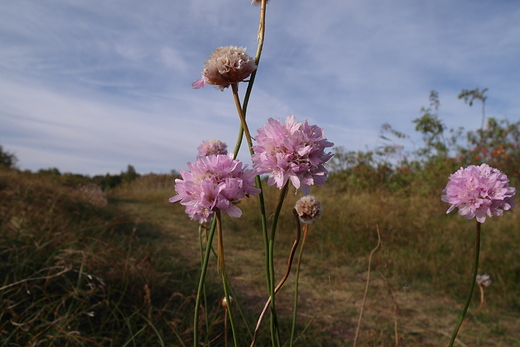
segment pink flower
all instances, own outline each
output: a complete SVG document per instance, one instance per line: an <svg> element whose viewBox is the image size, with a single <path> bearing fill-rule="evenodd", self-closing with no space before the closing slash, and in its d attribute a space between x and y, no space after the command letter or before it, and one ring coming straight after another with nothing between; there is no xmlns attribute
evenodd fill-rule
<svg viewBox="0 0 520 347"><path fill-rule="evenodd" d="M226 155L227 153L227 144L219 140L215 139L211 140L208 140L203 142L198 148L199 156L204 156L222 154Z"/></svg>
<svg viewBox="0 0 520 347"><path fill-rule="evenodd" d="M187 163L190 171L180 170L182 179L176 179L175 188L178 194L169 199L170 203L180 201L181 205L186 206L185 210L191 219L197 220L201 223L206 222L212 217L216 209L227 212L230 217L240 217L242 212L239 208L235 206L239 199L243 198L249 194L256 195L260 190L254 187L254 182L255 174L253 170L245 170L246 166L242 167L242 162L232 159L232 157L227 155L210 155L208 156L200 157L193 163Z"/></svg>
<svg viewBox="0 0 520 347"><path fill-rule="evenodd" d="M286 117L286 124L281 124L279 120L269 119L267 124L258 130L258 134L255 138L258 145L252 147L255 153L251 156L257 174L269 173L268 185L275 185L281 189L289 180L297 189L301 188L305 195L310 194L310 185L316 184L321 185L325 183L328 173L324 165L334 154L324 152L325 148L334 146L323 135L323 129L313 125L308 125L307 120L302 123L297 123L293 115Z"/></svg>
<svg viewBox="0 0 520 347"><path fill-rule="evenodd" d="M443 192L441 200L451 204L446 213L449 213L457 207L459 215L466 216L467 220L476 217L477 222L484 223L487 217L498 216L502 216L504 211L511 211L515 204L512 198L517 190L513 187L509 187L509 180L506 175L499 170L491 167L485 163L478 166L471 165L466 168L462 168L450 176L450 180Z"/></svg>
<svg viewBox="0 0 520 347"><path fill-rule="evenodd" d="M242 81L249 77L252 72L256 70L257 66L254 61L246 52L245 48L233 46L224 46L216 49L210 56L208 60L204 65L204 69L202 72L202 78L192 83L192 87L195 89L203 88L206 84L215 85L223 90L231 85Z"/></svg>
<svg viewBox="0 0 520 347"><path fill-rule="evenodd" d="M476 281L479 286L482 286L487 287L491 285L492 281L490 278L490 276L486 274L482 275L477 275L476 277Z"/></svg>

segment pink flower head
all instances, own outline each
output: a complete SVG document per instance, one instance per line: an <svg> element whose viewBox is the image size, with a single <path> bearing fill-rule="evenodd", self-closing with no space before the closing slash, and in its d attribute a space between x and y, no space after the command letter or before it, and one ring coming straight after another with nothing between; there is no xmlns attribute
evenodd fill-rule
<svg viewBox="0 0 520 347"><path fill-rule="evenodd" d="M301 188L305 195L310 194L310 185L316 184L321 185L325 183L328 173L323 164L329 160L334 154L324 152L325 148L334 146L323 135L323 129L313 125L308 125L307 120L302 123L297 123L294 116L290 115L286 119L285 124L281 124L279 120L269 119L267 124L258 130L258 134L255 138L258 145L252 147L255 153L251 156L257 174L269 173L268 185L275 185L281 189L289 180L297 189Z"/></svg>
<svg viewBox="0 0 520 347"><path fill-rule="evenodd" d="M517 190L513 187L509 187L509 180L506 175L499 170L491 167L485 163L478 166L471 165L466 168L461 168L456 172L450 176L450 180L443 192L441 200L451 204L446 213L449 213L457 207L459 215L463 215L468 219L476 218L479 223L485 222L487 216L502 216L504 211L511 211L515 204L512 198Z"/></svg>
<svg viewBox="0 0 520 347"><path fill-rule="evenodd" d="M211 140L208 140L203 142L198 148L199 156L204 156L222 154L226 155L227 154L227 144L219 140L215 139Z"/></svg>
<svg viewBox="0 0 520 347"><path fill-rule="evenodd" d="M490 278L491 277L487 274L481 275L478 274L476 277L476 281L479 286L487 287L491 285L492 281Z"/></svg>
<svg viewBox="0 0 520 347"><path fill-rule="evenodd" d="M192 83L192 87L195 89L203 88L206 84L215 85L223 90L231 85L242 81L251 75L252 72L256 70L257 66L254 61L246 52L245 48L233 46L224 46L216 49L210 56L208 60L204 65L204 69L202 72L202 78Z"/></svg>
<svg viewBox="0 0 520 347"><path fill-rule="evenodd" d="M250 194L257 194L260 190L254 187L254 182L255 174L253 170L245 170L246 166L242 167L242 162L232 159L232 157L227 155L208 155L210 156L198 157L196 161L188 164L190 171L180 170L182 179L176 179L175 188L177 194L169 199L169 202L175 202L180 201L181 205L186 206L185 210L191 219L197 220L201 223L206 222L212 217L216 209L227 212L230 217L241 217L242 211L234 205L238 202L238 200Z"/></svg>

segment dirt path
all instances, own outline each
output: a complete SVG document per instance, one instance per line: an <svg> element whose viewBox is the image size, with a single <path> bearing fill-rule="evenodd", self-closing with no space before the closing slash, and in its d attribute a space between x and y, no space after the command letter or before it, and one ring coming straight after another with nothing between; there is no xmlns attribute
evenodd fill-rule
<svg viewBox="0 0 520 347"><path fill-rule="evenodd" d="M357 346L446 346L449 340L462 304L412 287L393 288L387 279L377 271L372 271ZM300 346L352 346L366 283L367 271L360 271L360 266L326 267L326 259L321 261L320 268L304 258L300 275L299 322L303 328L310 322L310 326L302 336ZM233 230L232 224L225 236L227 268L234 287L239 295L244 309L259 312L266 299L265 282L263 274L263 248L260 236L252 236L241 230ZM178 254L195 263L200 263L197 223L188 220L181 206L147 200L135 199L120 203L123 209L145 221L153 223L160 229L165 242L170 242L173 255ZM520 346L520 317L488 313L485 309L461 331L459 346ZM277 307L282 319L289 319L292 314L294 279L292 274L286 284L277 297ZM279 256L277 260L278 278L285 268L286 256ZM289 245L281 245L280 248L289 249ZM368 259L360 259L360 263L366 263ZM251 237L256 237L256 242L251 242Z"/></svg>

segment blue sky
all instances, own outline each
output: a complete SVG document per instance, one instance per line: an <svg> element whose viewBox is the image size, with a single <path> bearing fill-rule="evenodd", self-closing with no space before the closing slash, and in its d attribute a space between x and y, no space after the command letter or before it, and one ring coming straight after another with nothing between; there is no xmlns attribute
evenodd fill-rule
<svg viewBox="0 0 520 347"><path fill-rule="evenodd" d="M194 159L201 141L218 137L233 147L236 139L238 120L230 90L220 91L210 86L200 90L191 89L191 82L199 78L204 63L215 48L225 45L246 46L251 56L255 53L259 8L244 0L26 0L4 0L0 17L0 145L17 155L21 169L58 168L62 171L93 175L119 172L131 163L139 173L177 171ZM290 114L324 128L328 140L349 150L373 149L378 143L378 135L383 122L410 135L417 146L422 143L412 124L422 106L428 106L429 91L436 90L440 98L439 115L449 127L480 128L480 103L470 107L456 97L462 89L487 88L486 112L488 116L520 121L520 4L516 1L387 0L367 1L332 0L310 1L271 0L267 9L266 41L248 113L252 134L271 117L284 119Z"/></svg>

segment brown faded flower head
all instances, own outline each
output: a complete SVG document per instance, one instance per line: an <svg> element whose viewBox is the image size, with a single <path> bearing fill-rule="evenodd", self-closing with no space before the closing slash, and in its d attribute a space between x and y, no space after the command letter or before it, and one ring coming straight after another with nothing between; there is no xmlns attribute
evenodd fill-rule
<svg viewBox="0 0 520 347"><path fill-rule="evenodd" d="M218 86L221 91L233 84L235 84L244 80L251 75L252 72L256 70L257 66L252 58L246 52L245 48L233 46L224 46L218 48L211 54L202 71L202 78L192 83L193 88L198 89L203 87L207 84Z"/></svg>
<svg viewBox="0 0 520 347"><path fill-rule="evenodd" d="M306 195L298 200L295 205L295 209L300 219L303 223L311 224L314 219L320 218L322 213L322 209L321 205L318 200L318 199L310 195Z"/></svg>

